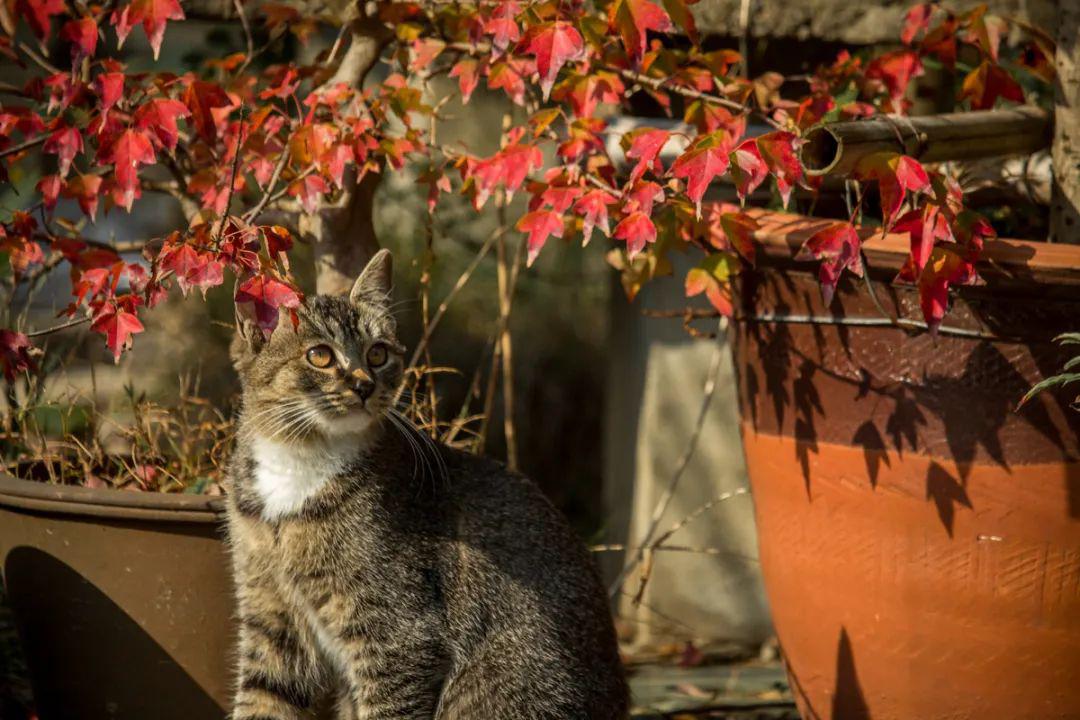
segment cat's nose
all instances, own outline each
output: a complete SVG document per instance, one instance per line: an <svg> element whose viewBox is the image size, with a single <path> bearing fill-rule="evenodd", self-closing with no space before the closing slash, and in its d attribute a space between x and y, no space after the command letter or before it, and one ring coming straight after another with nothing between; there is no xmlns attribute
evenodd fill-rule
<svg viewBox="0 0 1080 720"><path fill-rule="evenodd" d="M371 397L375 389L375 383L362 369L358 369L351 374L351 380L350 387L364 401Z"/></svg>

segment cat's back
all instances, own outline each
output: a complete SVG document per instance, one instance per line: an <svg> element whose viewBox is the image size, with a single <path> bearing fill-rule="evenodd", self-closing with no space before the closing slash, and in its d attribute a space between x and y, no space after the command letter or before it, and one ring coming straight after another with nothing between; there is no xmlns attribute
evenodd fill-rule
<svg viewBox="0 0 1080 720"><path fill-rule="evenodd" d="M462 653L481 665L492 663L491 671L511 686L521 684L522 692L534 693L541 687L551 712L539 712L536 717L623 718L627 694L606 594L591 554L561 514L532 481L492 460L447 450L449 521L452 525L447 581L449 588L448 620Z"/></svg>

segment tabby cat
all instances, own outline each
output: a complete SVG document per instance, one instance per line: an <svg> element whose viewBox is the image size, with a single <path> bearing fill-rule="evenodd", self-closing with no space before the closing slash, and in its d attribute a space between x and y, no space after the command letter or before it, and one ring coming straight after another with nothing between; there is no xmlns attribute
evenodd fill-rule
<svg viewBox="0 0 1080 720"><path fill-rule="evenodd" d="M231 354L243 387L237 442L228 483L229 530L241 624L234 720L289 720L312 716L331 693L337 717L351 719L527 720L613 719L627 717L628 697L607 602L591 557L560 515L530 481L495 462L441 446L407 424L393 406L405 363L389 308L391 257L384 249L371 260L347 297L312 296L299 312L299 327L283 321L267 340L250 320L240 319Z"/></svg>

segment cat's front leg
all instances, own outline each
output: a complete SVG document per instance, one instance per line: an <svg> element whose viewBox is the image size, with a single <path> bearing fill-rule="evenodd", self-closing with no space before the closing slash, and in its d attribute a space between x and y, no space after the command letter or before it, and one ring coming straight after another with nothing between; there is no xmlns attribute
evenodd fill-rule
<svg viewBox="0 0 1080 720"><path fill-rule="evenodd" d="M310 649L306 647L298 628L285 612L275 611L268 612L264 609L256 613L242 613L240 617L238 682L232 720L299 720L307 715L318 699L319 678L317 662Z"/></svg>
<svg viewBox="0 0 1080 720"><path fill-rule="evenodd" d="M403 632L390 641L371 641L364 638L365 633L351 636L343 643L348 663L347 675L350 684L355 717L361 720L432 720L448 671L449 663L441 645Z"/></svg>
<svg viewBox="0 0 1080 720"><path fill-rule="evenodd" d="M281 596L268 568L261 568L258 563L248 563L243 556L237 558L238 601L240 625L238 651L237 687L232 718L236 720L299 720L307 715L319 699L322 664L308 629L300 626Z"/></svg>

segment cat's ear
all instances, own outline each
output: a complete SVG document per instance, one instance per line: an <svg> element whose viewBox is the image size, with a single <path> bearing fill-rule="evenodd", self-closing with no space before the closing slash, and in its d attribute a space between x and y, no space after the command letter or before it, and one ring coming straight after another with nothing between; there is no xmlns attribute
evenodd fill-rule
<svg viewBox="0 0 1080 720"><path fill-rule="evenodd" d="M265 344L265 337L253 318L241 308L240 304L234 303L235 335L230 347L230 356L237 368L247 358L259 352ZM236 288L234 287L234 298L236 293Z"/></svg>
<svg viewBox="0 0 1080 720"><path fill-rule="evenodd" d="M370 260L355 282L349 294L349 299L352 304L357 305L363 302L380 304L385 305L389 303L392 287L392 254L385 248L378 251Z"/></svg>

